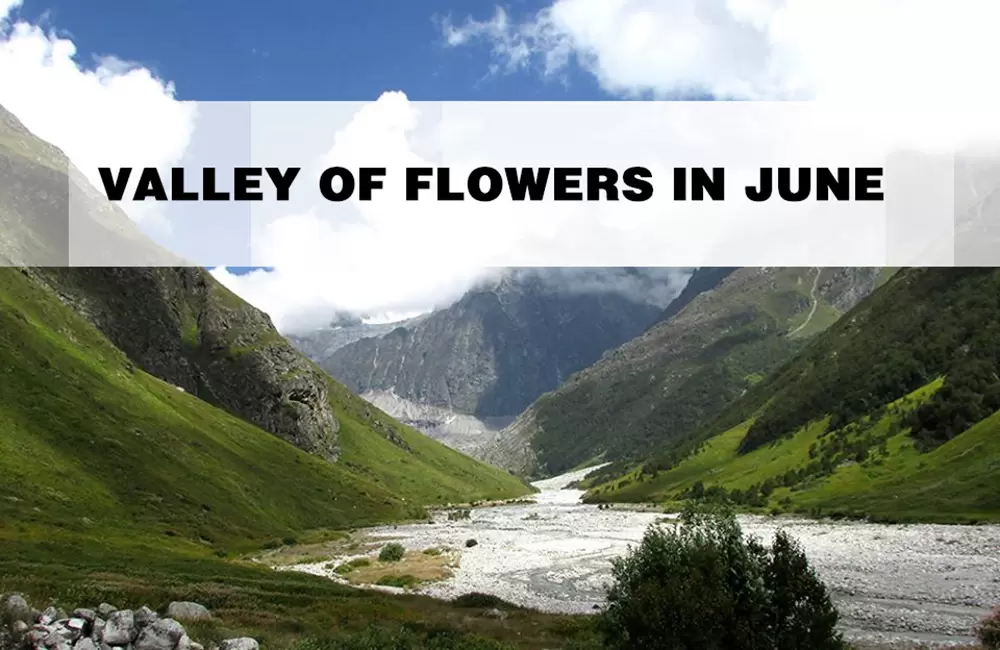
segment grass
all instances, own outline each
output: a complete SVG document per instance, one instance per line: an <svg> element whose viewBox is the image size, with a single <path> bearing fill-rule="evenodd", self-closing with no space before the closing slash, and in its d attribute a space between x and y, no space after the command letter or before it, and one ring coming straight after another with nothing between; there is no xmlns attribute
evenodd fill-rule
<svg viewBox="0 0 1000 650"><path fill-rule="evenodd" d="M345 532L365 525L425 517L427 504L517 497L531 491L523 482L442 446L398 424L336 385L331 400L341 422L342 458L333 465L139 370L94 328L24 271L0 270L0 592L19 590L41 605L54 601L69 609L107 601L127 608L145 604L162 610L170 600L197 600L216 611L217 620L195 631L205 641L246 633L277 649L342 634L364 634L373 620L395 634L409 625L421 639L421 626L524 643L524 647L559 647L567 639L590 634L587 622L520 610L505 621L481 619L445 603L423 598L364 593L318 577L269 569L261 564L239 559L243 554L293 545L308 547L343 543Z"/></svg>
<svg viewBox="0 0 1000 650"><path fill-rule="evenodd" d="M887 455L874 455L866 461L840 464L829 476L812 478L796 486L775 488L763 510L782 509L796 512L855 517L868 517L883 521L972 522L1000 520L1000 484L994 479L1000 469L1000 412L932 451L923 454L915 448L907 430L899 428L900 412L888 411L873 427L872 434L886 439ZM677 508L679 495L700 480L706 487L717 486L730 490L742 490L810 464L810 448L823 437L828 421L824 419L809 424L790 436L741 456L737 449L752 421L746 421L708 440L697 453L653 477L641 477L636 470L620 479L596 487L587 494L587 501L664 502ZM941 384L940 378L899 401L915 405L928 398ZM899 432L890 435L893 425Z"/></svg>

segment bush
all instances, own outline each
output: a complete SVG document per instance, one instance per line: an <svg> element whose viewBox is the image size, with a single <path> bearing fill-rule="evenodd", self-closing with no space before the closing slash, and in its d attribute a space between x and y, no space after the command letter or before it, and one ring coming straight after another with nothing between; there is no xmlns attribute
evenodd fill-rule
<svg viewBox="0 0 1000 650"><path fill-rule="evenodd" d="M845 647L835 628L838 616L824 586L809 566L803 551L784 533L780 531L770 549L744 536L731 511L717 506L710 510L687 510L680 523L669 528L651 525L639 547L614 562L614 582L608 592L608 603L597 621L608 648L656 648L666 650L713 649L740 650L833 650Z"/></svg>
<svg viewBox="0 0 1000 650"><path fill-rule="evenodd" d="M405 553L405 549L400 543L390 543L381 549L379 556L379 560L385 562L397 562L403 559Z"/></svg>
<svg viewBox="0 0 1000 650"><path fill-rule="evenodd" d="M988 650L1000 650L1000 605L985 618L980 622L975 631L977 637L982 645Z"/></svg>

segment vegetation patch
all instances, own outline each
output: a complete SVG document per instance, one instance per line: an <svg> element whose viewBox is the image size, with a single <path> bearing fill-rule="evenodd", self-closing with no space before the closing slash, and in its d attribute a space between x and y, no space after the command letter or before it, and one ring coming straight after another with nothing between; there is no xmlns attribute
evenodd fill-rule
<svg viewBox="0 0 1000 650"><path fill-rule="evenodd" d="M334 571L353 584L359 585L374 584L387 584L379 581L407 576L415 581L407 585L391 585L395 586L412 586L416 584L440 581L451 577L458 564L458 554L439 552L435 554L429 554L424 551L406 551L400 559L387 561L379 560L366 562L357 560L340 565ZM350 568L340 569L350 564Z"/></svg>

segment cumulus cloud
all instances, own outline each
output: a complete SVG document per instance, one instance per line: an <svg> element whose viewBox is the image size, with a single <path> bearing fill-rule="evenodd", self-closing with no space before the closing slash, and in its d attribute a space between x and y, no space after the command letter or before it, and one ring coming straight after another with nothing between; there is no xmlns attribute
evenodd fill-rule
<svg viewBox="0 0 1000 650"><path fill-rule="evenodd" d="M0 104L16 115L29 130L60 148L91 182L100 187L97 165L170 167L180 162L191 136L195 117L194 106L176 100L174 85L159 78L147 68L109 56L100 58L87 65L79 60L77 49L72 40L18 18L19 0L0 0ZM157 215L150 204L126 204L122 205L135 220L152 219Z"/></svg>
<svg viewBox="0 0 1000 650"><path fill-rule="evenodd" d="M996 99L1000 91L987 81L1000 54L1000 44L990 32L1000 19L1000 4L983 0L958 0L944 4L936 0L555 0L538 13L516 21L501 7L490 17L442 21L445 44L455 47L483 41L491 46L496 73L532 68L554 76L573 62L596 77L607 92L668 98L693 93L740 99L846 99L968 102Z"/></svg>

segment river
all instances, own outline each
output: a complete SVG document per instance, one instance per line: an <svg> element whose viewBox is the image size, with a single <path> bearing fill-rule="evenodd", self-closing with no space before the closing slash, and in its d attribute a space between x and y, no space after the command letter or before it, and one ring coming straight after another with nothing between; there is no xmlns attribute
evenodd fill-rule
<svg viewBox="0 0 1000 650"><path fill-rule="evenodd" d="M1000 526L890 525L751 516L739 517L744 531L767 542L780 527L799 540L816 570L830 588L842 616L842 626L848 639L881 647L915 647L915 643L946 645L971 642L971 628L992 607L1000 604ZM513 603L551 612L591 613L603 602L604 588L610 577L611 559L625 553L662 514L603 508L580 503L581 491L565 488L591 470L585 470L538 482L533 503L473 509L468 520L451 521L441 512L431 522L369 529L370 537L401 541L409 550L448 546L461 551L460 565L452 578L420 588L420 592L445 599L473 591L493 594ZM294 567L302 571L331 575L325 563ZM475 539L479 544L466 549L467 539Z"/></svg>

